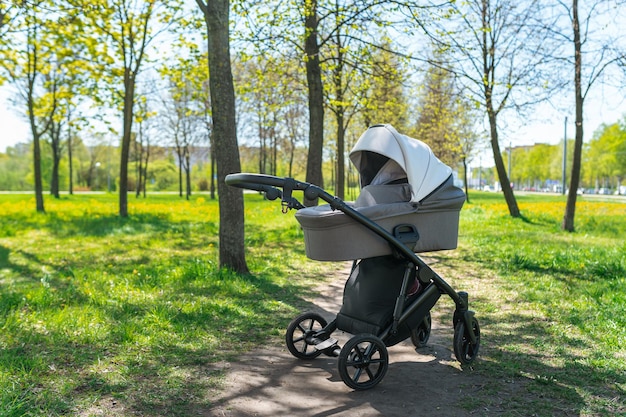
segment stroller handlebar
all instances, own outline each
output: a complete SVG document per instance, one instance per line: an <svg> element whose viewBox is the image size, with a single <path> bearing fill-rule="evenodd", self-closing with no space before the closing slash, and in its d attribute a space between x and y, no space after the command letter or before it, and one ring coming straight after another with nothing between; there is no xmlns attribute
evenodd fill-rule
<svg viewBox="0 0 626 417"><path fill-rule="evenodd" d="M299 209L304 207L300 202L291 196L292 190L303 191L305 198L312 200L319 197L327 202L332 202L335 198L319 187L306 182L299 181L292 178L284 177L286 178L262 174L242 173L228 174L225 179L225 183L230 186L262 192L264 192L269 200L282 199L283 204L291 208Z"/></svg>
<svg viewBox="0 0 626 417"><path fill-rule="evenodd" d="M238 173L240 174L230 174L226 176L225 181L227 185L239 188L262 192L264 192L269 200L274 200L278 198L282 198L282 191L276 188L277 186L282 188L282 184L280 182L281 178L271 176L267 175Z"/></svg>
<svg viewBox="0 0 626 417"><path fill-rule="evenodd" d="M251 189L257 191L263 191L256 188L264 188L261 186L270 187L278 187L283 188L285 184L291 178L285 178L262 174L242 173L236 173L234 174L230 174L226 176L225 181L227 185L242 188ZM303 185L303 187L293 188L302 190L306 189L310 184L292 180L298 184Z"/></svg>

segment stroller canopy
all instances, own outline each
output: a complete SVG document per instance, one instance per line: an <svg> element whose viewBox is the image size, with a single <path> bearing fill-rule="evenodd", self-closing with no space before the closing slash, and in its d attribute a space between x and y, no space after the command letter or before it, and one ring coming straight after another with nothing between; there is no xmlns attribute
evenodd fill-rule
<svg viewBox="0 0 626 417"><path fill-rule="evenodd" d="M420 202L434 191L451 176L452 170L435 156L430 148L424 143L397 132L390 124L385 125L375 125L369 128L359 139L350 153L350 158L360 174L361 180L361 186L385 184L400 180L406 179L411 187L411 202Z"/></svg>

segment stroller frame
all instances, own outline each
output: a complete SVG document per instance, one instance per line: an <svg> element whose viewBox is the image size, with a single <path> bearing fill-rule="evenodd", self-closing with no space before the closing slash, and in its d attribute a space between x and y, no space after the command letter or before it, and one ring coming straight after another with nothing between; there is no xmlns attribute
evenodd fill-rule
<svg viewBox="0 0 626 417"><path fill-rule="evenodd" d="M280 198L284 214L291 209L306 208L292 195L292 191L302 191L306 200L320 199L328 203L333 210L339 210L388 242L397 258L406 260L406 266L402 284L394 306L392 322L377 334L366 333L355 335L341 348L331 335L338 327L336 318L329 323L319 314L309 312L296 317L288 327L286 335L287 346L292 355L301 359L311 359L323 354L339 357L338 367L340 375L345 384L354 389L361 390L372 388L382 380L388 368L388 355L387 348L407 338L406 326L409 321L411 340L416 347L424 346L430 334L431 326L430 311L442 293L447 295L456 303L453 318L454 337L453 346L456 358L463 366L472 363L477 356L480 344L480 328L474 312L469 310L468 293L456 291L405 244L419 239L418 231L410 225L402 225L391 233L353 208L343 200L330 194L318 186L290 178L284 178L260 174L239 173L227 175L225 182L230 186L262 192L269 201ZM414 270L423 289L418 296L408 299L406 293L410 278Z"/></svg>

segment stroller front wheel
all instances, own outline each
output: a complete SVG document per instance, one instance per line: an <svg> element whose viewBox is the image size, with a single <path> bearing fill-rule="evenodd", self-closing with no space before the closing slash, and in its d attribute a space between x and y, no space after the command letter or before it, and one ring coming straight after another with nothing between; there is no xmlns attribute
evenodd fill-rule
<svg viewBox="0 0 626 417"><path fill-rule="evenodd" d="M344 383L351 388L358 390L364 390L372 388L380 382L384 377L388 368L388 351L381 339L371 334L361 334L351 338L343 347L339 356L338 363L338 371Z"/></svg>
<svg viewBox="0 0 626 417"><path fill-rule="evenodd" d="M453 346L455 355L458 361L463 365L471 364L477 357L480 345L480 329L478 321L474 316L471 320L472 325L472 329L467 329L464 321L462 320L457 323L454 330L454 337ZM476 340L474 344L468 335L468 331L472 331L474 333Z"/></svg>
<svg viewBox="0 0 626 417"><path fill-rule="evenodd" d="M297 316L288 326L285 337L287 347L291 354L297 358L302 359L312 359L320 355L323 352L314 348L315 344L319 343L321 340L316 337L319 332L327 326L327 322L320 314L309 312Z"/></svg>

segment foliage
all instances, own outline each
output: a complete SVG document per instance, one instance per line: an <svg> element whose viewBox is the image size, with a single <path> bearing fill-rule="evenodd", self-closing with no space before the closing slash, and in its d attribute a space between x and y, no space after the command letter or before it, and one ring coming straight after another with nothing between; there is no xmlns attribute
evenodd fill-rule
<svg viewBox="0 0 626 417"><path fill-rule="evenodd" d="M5 154L0 153L0 190L16 191L29 189L32 188L32 182L27 180L31 170L30 157L30 149L25 145L20 145L13 148L9 148Z"/></svg>
<svg viewBox="0 0 626 417"><path fill-rule="evenodd" d="M305 106L306 99L305 84L300 69L294 60L279 55L275 56L269 54L261 57L251 57L240 63L235 63L235 80L240 100L237 106L241 114L247 115L244 123L239 123L238 127L243 142L249 149L253 146L257 154L242 158L242 162L247 163L255 161L254 172L273 175L292 176L300 166L306 166L306 161L295 161L297 149L305 144L307 118Z"/></svg>
<svg viewBox="0 0 626 417"><path fill-rule="evenodd" d="M413 137L418 138L428 144L436 155L445 163L451 166L455 166L465 158L470 157L478 136L475 132L477 123L477 112L473 109L470 101L464 97L461 87L455 79L454 71L454 65L448 62L449 58L443 51L434 50L433 65L427 69L419 91L418 117Z"/></svg>
<svg viewBox="0 0 626 417"><path fill-rule="evenodd" d="M588 151L585 159L584 172L588 183L598 182L601 180L617 180L612 183L618 185L626 176L626 119L621 122L610 125L603 125L594 135L593 139L588 143L587 147Z"/></svg>
<svg viewBox="0 0 626 417"><path fill-rule="evenodd" d="M122 133L124 74L138 79L135 103L145 99L149 110L158 110L159 116L148 135L151 145L175 146L176 139L165 124L172 107L157 105L167 89L175 96L191 95L195 104L183 116L204 118L192 129L205 143L213 128L206 85L206 38L201 35L202 18L180 2L157 2L49 0L38 2L6 2L0 5L0 64L5 85L18 95L13 97L18 113L25 116L24 87L28 87L28 54L36 47L38 59L33 101L36 128L42 131L41 161L43 190L52 188L55 159L60 156L58 185L62 190L69 187L70 174L79 189L104 189L104 183L119 186L120 156L119 138ZM426 139L413 128L420 119L423 126L436 126L445 138L453 124L476 128L471 121L436 122L431 105L418 107L411 100L422 80L417 74L435 74L443 65L431 56L423 33L431 34L451 58L446 68L473 104L460 101L465 110L483 104L484 85L495 88L489 98L505 105L503 109L519 112L542 99L553 85L570 84L563 79L564 69L552 63L545 72L538 73L545 61L557 57L571 65L570 22L562 17L568 5L540 2L518 3L505 0L492 3L492 28L480 29L479 2L452 2L439 8L413 2L344 2L318 1L320 63L323 73L326 112L344 112L345 142L347 149L369 124L388 123L415 137ZM308 125L304 49L303 2L290 1L252 2L232 2L231 23L239 137L247 148L243 164L255 171L296 176L307 164L299 152L307 141ZM583 155L585 187L606 181L613 187L624 173L597 173L615 168L606 167L610 143L595 136ZM551 147L542 149L555 154L550 163L543 160L541 165L515 161L524 154L514 152L512 182L525 185L551 178L560 178L557 149ZM325 117L323 160L325 184L336 189L340 134L337 118ZM34 182L33 162L20 159L18 176L12 162L0 162L0 189L31 189ZM622 45L591 21L585 42L587 58L613 57ZM609 1L580 6L590 19L594 13L618 27L621 9L609 7ZM143 20L149 41L140 70L124 72L141 53L124 40L124 32L139 43ZM482 73L482 52L504 54L491 80ZM586 58L582 70L589 87L602 66ZM132 119L130 162L142 122L151 111ZM561 39L541 42L545 23L535 19L541 17L557 23L551 30ZM27 42L26 22L38 23L37 42ZM480 49L484 38L502 41L501 47ZM68 173L70 137L75 154L74 173ZM194 177L195 166L189 182L194 188L202 180L215 178L210 174ZM100 146L106 143L109 147L104 173ZM56 123L55 133L43 130L48 121ZM604 76L615 80L609 60ZM138 183L131 168L127 184ZM532 28L532 34L516 33L523 21L523 31ZM514 137L515 132L501 130L501 137ZM347 167L348 185L356 182ZM454 167L457 162L436 152ZM517 17L529 11L533 19Z"/></svg>

